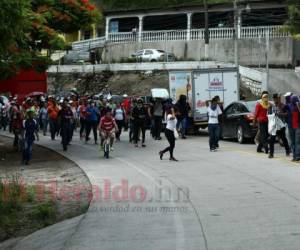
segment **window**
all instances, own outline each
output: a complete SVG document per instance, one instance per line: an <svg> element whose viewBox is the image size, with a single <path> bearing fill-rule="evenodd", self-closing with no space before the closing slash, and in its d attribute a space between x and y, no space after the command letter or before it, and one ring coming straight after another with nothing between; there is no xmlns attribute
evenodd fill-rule
<svg viewBox="0 0 300 250"><path fill-rule="evenodd" d="M154 53L150 50L146 50L145 53L145 55L152 55Z"/></svg>
<svg viewBox="0 0 300 250"><path fill-rule="evenodd" d="M247 108L247 107L242 104L240 104L239 103L238 108L239 113L245 113L249 112Z"/></svg>
<svg viewBox="0 0 300 250"><path fill-rule="evenodd" d="M229 115L233 113L233 105L232 105L228 107L225 112L225 115Z"/></svg>
<svg viewBox="0 0 300 250"><path fill-rule="evenodd" d="M136 56L140 56L143 55L143 50L139 51L136 53Z"/></svg>
<svg viewBox="0 0 300 250"><path fill-rule="evenodd" d="M225 116L226 115L238 114L239 113L238 109L238 105L236 104L231 104L233 105L229 106L225 112Z"/></svg>

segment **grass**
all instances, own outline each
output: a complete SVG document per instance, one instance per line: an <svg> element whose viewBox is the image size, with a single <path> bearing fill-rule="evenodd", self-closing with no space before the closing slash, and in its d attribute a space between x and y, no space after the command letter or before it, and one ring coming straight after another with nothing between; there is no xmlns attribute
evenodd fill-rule
<svg viewBox="0 0 300 250"><path fill-rule="evenodd" d="M54 202L48 200L38 201L35 187L31 186L27 187L23 184L19 176L15 175L0 179L0 241L13 237L18 236L19 231L26 232L30 232L55 223L56 217L56 207Z"/></svg>

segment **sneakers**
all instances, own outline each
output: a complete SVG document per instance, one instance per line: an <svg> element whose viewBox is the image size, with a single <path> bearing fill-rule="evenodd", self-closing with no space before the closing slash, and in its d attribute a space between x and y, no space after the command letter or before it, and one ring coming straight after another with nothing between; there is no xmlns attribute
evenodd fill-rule
<svg viewBox="0 0 300 250"><path fill-rule="evenodd" d="M178 160L176 158L172 157L171 156L169 160L171 161L178 162Z"/></svg>
<svg viewBox="0 0 300 250"><path fill-rule="evenodd" d="M217 152L217 149L216 148L212 148L211 147L210 152Z"/></svg>

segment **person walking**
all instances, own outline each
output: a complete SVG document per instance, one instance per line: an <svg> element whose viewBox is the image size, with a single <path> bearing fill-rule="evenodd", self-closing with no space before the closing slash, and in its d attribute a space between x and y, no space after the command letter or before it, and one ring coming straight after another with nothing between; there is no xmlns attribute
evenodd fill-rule
<svg viewBox="0 0 300 250"><path fill-rule="evenodd" d="M287 114L284 110L284 105L281 101L281 97L277 94L273 94L273 99L274 105L270 106L272 107L272 114L275 114L277 123L281 123L280 124L276 124L276 126L279 130L276 131L276 135L269 135L271 136L270 141L270 151L269 158L273 158L274 156L274 146L276 138L276 136L281 140L283 145L284 145L286 153L286 157L290 155L290 149L288 141L286 137L286 130L285 123L287 115Z"/></svg>
<svg viewBox="0 0 300 250"><path fill-rule="evenodd" d="M129 113L129 141L131 144L134 140L134 130L135 132L134 123L134 119L132 115L133 113L134 108L137 106L137 101L136 99L132 99L131 104L130 110Z"/></svg>
<svg viewBox="0 0 300 250"><path fill-rule="evenodd" d="M291 97L290 109L291 113L291 126L290 135L293 157L292 161L300 161L300 109L299 98L295 95Z"/></svg>
<svg viewBox="0 0 300 250"><path fill-rule="evenodd" d="M78 111L80 119L80 139L82 139L85 131L86 134L86 115L87 117L86 111L87 105L86 100L81 100L80 104L78 108Z"/></svg>
<svg viewBox="0 0 300 250"><path fill-rule="evenodd" d="M35 140L35 132L37 129L37 123L35 119L33 118L34 116L34 110L30 109L29 108L26 112L26 118L23 122L24 136L23 155L23 157L22 161L25 165L29 165L29 163L32 157L33 144Z"/></svg>
<svg viewBox="0 0 300 250"><path fill-rule="evenodd" d="M167 118L167 122L165 131L165 135L170 145L163 150L159 152L160 159L162 160L165 153L168 152L170 153L170 157L169 160L172 161L179 161L174 157L175 139L176 141L175 134L176 133L177 133L176 127L177 121L174 108L172 108L166 111Z"/></svg>
<svg viewBox="0 0 300 250"><path fill-rule="evenodd" d="M60 110L58 115L60 119L60 123L62 142L64 152L65 151L67 151L67 147L70 143L71 138L70 137L71 126L73 117L73 113L71 109L68 104L68 100L64 100L62 105L62 109Z"/></svg>
<svg viewBox="0 0 300 250"><path fill-rule="evenodd" d="M118 103L116 109L114 111L114 117L118 127L118 132L116 134L116 138L119 142L120 141L120 137L122 132L123 127L125 127L126 119L127 119L125 110L124 109L121 105L122 104Z"/></svg>
<svg viewBox="0 0 300 250"><path fill-rule="evenodd" d="M47 133L48 123L48 116L47 103L44 102L42 105L41 109L39 111L39 116L41 123L41 125L43 130L43 134L45 137Z"/></svg>
<svg viewBox="0 0 300 250"><path fill-rule="evenodd" d="M178 131L180 127L181 137L182 139L186 139L187 126L188 122L188 114L191 108L190 107L187 101L187 97L184 95L180 95L178 102L176 103L176 107L178 111L177 120L178 118L177 127Z"/></svg>
<svg viewBox="0 0 300 250"><path fill-rule="evenodd" d="M90 139L89 135L90 135L91 130L93 130L94 139L94 143L97 144L98 142L97 131L98 123L100 115L100 111L99 110L97 106L96 108L95 102L91 101L88 105L86 109L86 135L85 142L87 143Z"/></svg>
<svg viewBox="0 0 300 250"><path fill-rule="evenodd" d="M153 121L154 127L153 132L153 136L155 140L161 140L161 136L160 135L162 127L163 113L163 107L162 100L157 98L157 99L154 100L153 109Z"/></svg>
<svg viewBox="0 0 300 250"><path fill-rule="evenodd" d="M268 115L268 110L271 106L270 101L269 103L269 98L268 94L263 94L261 99L256 105L254 119L254 124L258 123L258 127L260 135L259 136L259 142L257 148L257 152L260 153L264 151L262 151L263 147L265 149L265 153L268 154L269 152L268 139L269 135L268 130L268 118L267 113Z"/></svg>
<svg viewBox="0 0 300 250"><path fill-rule="evenodd" d="M139 133L140 129L142 133L142 147L146 147L145 142L146 123L147 117L149 115L146 108L145 107L143 102L140 98L137 102L137 106L133 108L132 115L132 117L134 125L134 137L135 147L138 147Z"/></svg>
<svg viewBox="0 0 300 250"><path fill-rule="evenodd" d="M55 137L59 130L58 119L59 108L54 99L52 99L49 101L48 108L48 113L50 129L51 139L54 140L55 140Z"/></svg>
<svg viewBox="0 0 300 250"><path fill-rule="evenodd" d="M209 141L210 152L215 152L219 146L218 144L220 132L219 117L222 113L221 108L219 107L217 98L213 98L210 105L209 105L207 110L208 116L208 123Z"/></svg>
<svg viewBox="0 0 300 250"><path fill-rule="evenodd" d="M18 151L20 150L19 145L20 147L20 141L19 141L21 133L22 133L23 121L23 117L20 107L17 103L13 101L11 104L12 105L11 110L11 115L10 119L11 121L11 125L12 131L14 135L14 141L13 145L16 150Z"/></svg>

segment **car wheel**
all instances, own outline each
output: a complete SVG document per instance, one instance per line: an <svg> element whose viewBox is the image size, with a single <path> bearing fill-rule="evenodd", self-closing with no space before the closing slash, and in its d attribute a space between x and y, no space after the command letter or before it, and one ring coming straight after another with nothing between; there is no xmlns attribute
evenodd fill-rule
<svg viewBox="0 0 300 250"><path fill-rule="evenodd" d="M242 126L238 126L237 131L237 135L236 133L237 140L240 144L244 143L245 140L244 135L244 131Z"/></svg>

